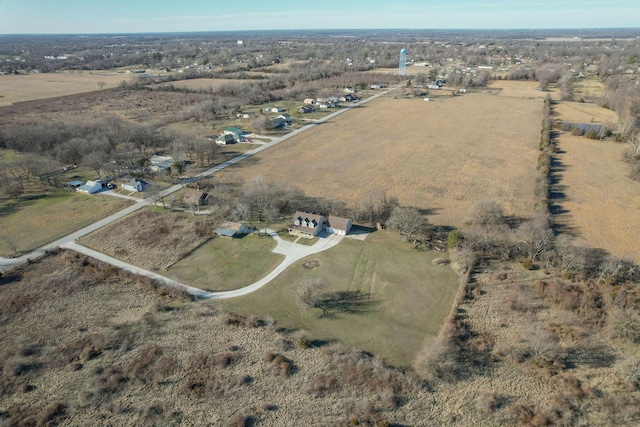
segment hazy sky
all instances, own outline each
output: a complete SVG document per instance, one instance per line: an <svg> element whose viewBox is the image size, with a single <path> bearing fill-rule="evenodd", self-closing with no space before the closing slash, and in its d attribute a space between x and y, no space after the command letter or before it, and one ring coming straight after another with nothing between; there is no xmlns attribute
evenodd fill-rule
<svg viewBox="0 0 640 427"><path fill-rule="evenodd" d="M418 29L469 28L474 29L639 27L640 23L640 0L383 0L320 0L316 1L288 0L22 0L0 0L0 34L33 33L112 33L212 31L227 30L405 28Z"/></svg>

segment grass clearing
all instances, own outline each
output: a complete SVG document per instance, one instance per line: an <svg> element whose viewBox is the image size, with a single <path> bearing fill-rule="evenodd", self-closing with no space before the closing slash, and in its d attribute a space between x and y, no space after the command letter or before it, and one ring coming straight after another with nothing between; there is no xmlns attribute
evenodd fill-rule
<svg viewBox="0 0 640 427"><path fill-rule="evenodd" d="M7 256L28 252L90 224L115 212L130 204L128 200L104 195L88 195L75 192L66 189L50 188L36 194L22 196L20 199L0 199L0 255Z"/></svg>
<svg viewBox="0 0 640 427"><path fill-rule="evenodd" d="M213 291L224 291L237 289L251 284L265 276L277 266L285 257L271 252L276 246L275 240L268 236L245 235L241 238L227 238L217 237L209 241L169 268L166 275L179 281L201 289Z"/></svg>
<svg viewBox="0 0 640 427"><path fill-rule="evenodd" d="M315 339L330 341L338 340L345 348L357 348L374 353L395 366L408 366L426 338L438 333L449 310L458 287L457 277L449 267L431 265L432 258L441 257L442 253L422 252L414 249L401 238L390 232L375 232L364 241L345 239L337 246L329 250L299 261L265 287L245 297L216 302L229 310L247 315L272 316L278 327L291 330L304 329ZM351 313L337 312L330 316L322 316L320 310L301 311L296 304L294 290L297 283L306 276L318 276L325 285L325 292L359 291L364 300L353 304ZM309 270L308 265L318 266Z"/></svg>

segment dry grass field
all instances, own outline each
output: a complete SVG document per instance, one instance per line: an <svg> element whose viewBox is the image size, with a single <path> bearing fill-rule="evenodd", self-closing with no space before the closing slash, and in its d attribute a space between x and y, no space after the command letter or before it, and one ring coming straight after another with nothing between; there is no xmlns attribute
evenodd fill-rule
<svg viewBox="0 0 640 427"><path fill-rule="evenodd" d="M115 257L150 270L166 269L212 237L214 229L214 224L204 218L181 212L173 212L150 208L137 212L96 231L80 239L80 243Z"/></svg>
<svg viewBox="0 0 640 427"><path fill-rule="evenodd" d="M92 223L127 206L130 202L122 199L105 195L88 195L61 189L51 189L36 194L26 195L17 200L11 199L0 199L0 256L6 256L29 252L47 243Z"/></svg>
<svg viewBox="0 0 640 427"><path fill-rule="evenodd" d="M563 132L557 139L559 151L557 158L561 168L559 186L566 197L557 201L565 212L555 219L567 227L577 238L578 242L596 248L602 248L614 255L620 257L631 255L635 258L636 262L640 260L640 245L637 232L640 228L640 183L633 181L627 177L629 166L622 160L623 154L627 149L624 145L608 141L597 141Z"/></svg>
<svg viewBox="0 0 640 427"><path fill-rule="evenodd" d="M538 82L520 81L511 81L505 80L503 81L490 81L487 86L487 89L492 90L499 90L498 95L503 97L520 98L529 98L544 99L551 92L537 91Z"/></svg>
<svg viewBox="0 0 640 427"><path fill-rule="evenodd" d="M292 183L304 190L307 195L344 201L350 206L357 206L365 195L374 190L385 189L388 195L397 197L400 204L429 210L432 223L459 226L471 206L480 200L493 199L499 201L510 215L529 216L534 202L533 191L543 100L482 94L468 94L433 103L416 100L382 98L355 109L256 156L252 165L238 165L234 170L246 180L261 174L277 181Z"/></svg>
<svg viewBox="0 0 640 427"><path fill-rule="evenodd" d="M553 106L553 119L564 122L571 123L596 124L615 125L618 120L617 114L611 110L603 108L595 104L575 102L569 102L563 101Z"/></svg>
<svg viewBox="0 0 640 427"><path fill-rule="evenodd" d="M190 90L208 90L212 89L214 90L222 86L244 83L247 81L245 80L219 79L214 79L200 78L198 79L192 79L180 81L176 81L158 84L158 85L154 87L160 87L172 85L173 86L180 89L183 88Z"/></svg>
<svg viewBox="0 0 640 427"><path fill-rule="evenodd" d="M558 310L538 294L537 274L507 267L478 276L474 289L459 307L469 325L474 350L454 381L422 382L413 375L387 368L377 358L345 351L334 345L307 348L279 333L258 319L226 314L203 303L190 303L178 295L70 251L46 257L0 278L0 423L11 425L87 425L97 423L115 425L257 425L406 425L497 426L534 425L638 425L639 391L622 377L618 365L630 348L613 349L606 335L589 336L581 312ZM566 355L567 364L545 363L559 353ZM551 333L557 340L539 341Z"/></svg>
<svg viewBox="0 0 640 427"><path fill-rule="evenodd" d="M587 100L601 97L604 91L605 87L604 82L597 78L585 78L573 82L573 91L574 99L577 100L583 99Z"/></svg>
<svg viewBox="0 0 640 427"><path fill-rule="evenodd" d="M130 79L129 74L99 73L90 73L85 71L81 73L67 71L54 73L19 75L0 75L0 106L6 106L21 102L44 99L102 90L98 83L104 83L104 88L110 88L117 87L121 81Z"/></svg>

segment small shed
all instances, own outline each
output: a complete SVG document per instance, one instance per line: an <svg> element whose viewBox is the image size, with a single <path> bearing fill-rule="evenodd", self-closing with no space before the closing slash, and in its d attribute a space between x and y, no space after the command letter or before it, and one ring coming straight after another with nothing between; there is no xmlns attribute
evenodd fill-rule
<svg viewBox="0 0 640 427"><path fill-rule="evenodd" d="M77 181L73 180L75 181L70 181L65 184L67 187L74 188L78 188L84 184L82 181Z"/></svg>
<svg viewBox="0 0 640 427"><path fill-rule="evenodd" d="M225 222L219 227L215 230L216 234L223 237L238 237L242 235L246 234L250 231L244 224L233 222Z"/></svg>
<svg viewBox="0 0 640 427"><path fill-rule="evenodd" d="M216 139L216 143L220 145L223 145L234 144L238 141L236 136L232 134L225 134L218 136Z"/></svg>

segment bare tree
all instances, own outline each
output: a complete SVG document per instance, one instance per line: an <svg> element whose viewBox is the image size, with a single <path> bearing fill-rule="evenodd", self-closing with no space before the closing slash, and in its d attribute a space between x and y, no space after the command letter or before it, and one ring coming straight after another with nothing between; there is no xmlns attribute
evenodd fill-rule
<svg viewBox="0 0 640 427"><path fill-rule="evenodd" d="M252 215L258 214L258 221L260 222L268 220L275 212L275 202L277 195L276 188L266 180L264 176L256 176L244 184L243 189L243 197L244 201L251 211Z"/></svg>
<svg viewBox="0 0 640 427"><path fill-rule="evenodd" d="M527 258L533 263L545 252L550 249L553 237L553 233L549 225L548 218L545 213L538 213L533 219L524 222L518 229L516 234L521 245L522 250Z"/></svg>
<svg viewBox="0 0 640 427"><path fill-rule="evenodd" d="M416 209L411 207L405 207L395 206L392 211L388 222L389 226L397 231L401 234L406 236L407 240L415 243L416 236L418 235L426 230L427 226L427 222L423 215Z"/></svg>
<svg viewBox="0 0 640 427"><path fill-rule="evenodd" d="M101 171L103 167L107 160L107 155L102 151L93 151L85 155L82 159L82 164L93 169L97 173L98 177L101 177Z"/></svg>
<svg viewBox="0 0 640 427"><path fill-rule="evenodd" d="M473 206L468 215L466 223L474 227L486 231L494 231L501 228L505 223L504 213L501 205L494 200L485 200L477 203Z"/></svg>
<svg viewBox="0 0 640 427"><path fill-rule="evenodd" d="M296 304L303 310L307 310L315 308L321 308L322 295L324 286L320 278L308 276L302 279L298 284L295 290L296 296Z"/></svg>
<svg viewBox="0 0 640 427"><path fill-rule="evenodd" d="M379 189L368 192L363 198L361 204L361 218L369 223L370 225L375 226L378 224L384 224L389 217L393 206L396 202L388 198L385 189Z"/></svg>

